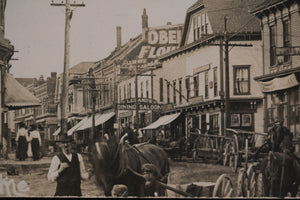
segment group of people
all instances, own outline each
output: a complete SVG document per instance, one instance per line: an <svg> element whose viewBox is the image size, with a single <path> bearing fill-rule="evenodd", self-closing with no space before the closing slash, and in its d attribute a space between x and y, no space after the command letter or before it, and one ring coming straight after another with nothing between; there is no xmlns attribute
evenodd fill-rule
<svg viewBox="0 0 300 200"><path fill-rule="evenodd" d="M40 147L42 144L40 133L38 130L36 125L31 125L29 131L26 126L26 125L22 122L18 131L16 137L17 147L16 156L19 160L24 161L25 159L32 156L34 161L38 160L40 157Z"/></svg>

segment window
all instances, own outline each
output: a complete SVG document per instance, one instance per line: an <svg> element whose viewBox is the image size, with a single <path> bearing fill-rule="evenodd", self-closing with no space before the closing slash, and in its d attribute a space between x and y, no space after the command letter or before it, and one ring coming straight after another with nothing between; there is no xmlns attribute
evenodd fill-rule
<svg viewBox="0 0 300 200"><path fill-rule="evenodd" d="M143 82L141 82L141 98L143 98L144 89L143 86Z"/></svg>
<svg viewBox="0 0 300 200"><path fill-rule="evenodd" d="M179 104L182 104L182 81L180 78L179 83Z"/></svg>
<svg viewBox="0 0 300 200"><path fill-rule="evenodd" d="M199 96L199 76L197 73L197 75L193 77L194 85L194 95L195 97Z"/></svg>
<svg viewBox="0 0 300 200"><path fill-rule="evenodd" d="M199 40L202 36L208 34L208 22L206 13L196 15L193 19L192 25L193 27L193 35L194 41L195 41Z"/></svg>
<svg viewBox="0 0 300 200"><path fill-rule="evenodd" d="M174 81L173 84L173 101L175 105L177 101L176 96L176 81Z"/></svg>
<svg viewBox="0 0 300 200"><path fill-rule="evenodd" d="M214 96L217 96L218 94L218 81L217 76L218 78L217 73L217 68L214 68L213 71L214 85Z"/></svg>
<svg viewBox="0 0 300 200"><path fill-rule="evenodd" d="M283 46L285 47L289 47L291 46L290 35L290 23L287 19L286 21L283 21ZM287 55L285 56L284 57L284 62L288 62L290 61L290 57L291 56Z"/></svg>
<svg viewBox="0 0 300 200"><path fill-rule="evenodd" d="M150 81L146 80L146 98L149 98L149 82Z"/></svg>
<svg viewBox="0 0 300 200"><path fill-rule="evenodd" d="M128 91L127 89L128 94L128 98L131 98L131 83L129 83L128 86Z"/></svg>
<svg viewBox="0 0 300 200"><path fill-rule="evenodd" d="M160 87L160 101L163 102L163 78L161 78L159 79Z"/></svg>
<svg viewBox="0 0 300 200"><path fill-rule="evenodd" d="M186 92L187 92L186 96L187 100L190 98L190 82L189 78L186 78L185 83L186 81Z"/></svg>
<svg viewBox="0 0 300 200"><path fill-rule="evenodd" d="M208 71L205 71L205 98L208 98L209 96L209 86L208 75Z"/></svg>
<svg viewBox="0 0 300 200"><path fill-rule="evenodd" d="M245 94L249 94L250 92L250 75L249 71L250 67L248 66L237 66L235 67L234 68L234 94L238 95Z"/></svg>
<svg viewBox="0 0 300 200"><path fill-rule="evenodd" d="M216 115L210 115L210 130L218 130L219 128L218 118L218 114L214 114Z"/></svg>
<svg viewBox="0 0 300 200"><path fill-rule="evenodd" d="M123 87L124 95L124 99L126 99L126 85L124 83Z"/></svg>
<svg viewBox="0 0 300 200"><path fill-rule="evenodd" d="M170 84L168 81L167 86L167 102L169 105L170 101L170 87L169 89L170 85L168 84Z"/></svg>
<svg viewBox="0 0 300 200"><path fill-rule="evenodd" d="M122 99L121 98L121 85L119 88L119 101L120 103Z"/></svg>
<svg viewBox="0 0 300 200"><path fill-rule="evenodd" d="M270 26L270 66L272 66L276 64L276 56L275 52L276 46L276 31L275 26Z"/></svg>

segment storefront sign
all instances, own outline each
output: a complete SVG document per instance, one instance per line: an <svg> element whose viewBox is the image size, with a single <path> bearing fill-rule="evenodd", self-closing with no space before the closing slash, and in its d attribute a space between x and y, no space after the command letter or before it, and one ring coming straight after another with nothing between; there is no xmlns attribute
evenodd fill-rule
<svg viewBox="0 0 300 200"><path fill-rule="evenodd" d="M300 55L300 46L297 46L293 47L276 47L276 52L275 52L277 56L285 56Z"/></svg>
<svg viewBox="0 0 300 200"><path fill-rule="evenodd" d="M136 103L138 103L139 109L140 110L156 110L161 108L161 107L156 100L152 99L144 98L140 98L134 99L136 98L132 98L130 99L124 99L121 103L117 105L118 110L136 110Z"/></svg>

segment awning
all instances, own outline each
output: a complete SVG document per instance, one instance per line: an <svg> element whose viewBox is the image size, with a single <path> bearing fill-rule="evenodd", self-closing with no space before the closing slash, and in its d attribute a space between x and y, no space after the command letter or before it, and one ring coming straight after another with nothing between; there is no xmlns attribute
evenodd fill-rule
<svg viewBox="0 0 300 200"><path fill-rule="evenodd" d="M109 112L111 113L102 114L99 118L95 119L95 126L97 126L101 124L103 124L110 119L115 116L115 112Z"/></svg>
<svg viewBox="0 0 300 200"><path fill-rule="evenodd" d="M161 117L156 121L146 127L142 128L144 130L156 129L161 126L166 125L170 123L176 119L181 113L174 113L176 114L166 115Z"/></svg>
<svg viewBox="0 0 300 200"><path fill-rule="evenodd" d="M85 124L88 120L90 118L86 117L84 118L74 126L70 129L68 130L67 135L69 136L73 134L74 132L78 130L78 128Z"/></svg>
<svg viewBox="0 0 300 200"><path fill-rule="evenodd" d="M84 123L85 124L81 124L83 125L81 126L76 130L80 131L78 130L84 130L92 127L92 120L93 116L89 117ZM96 119L102 115L100 114L95 114L95 121L96 123Z"/></svg>
<svg viewBox="0 0 300 200"><path fill-rule="evenodd" d="M61 127L59 127L53 134L53 136L57 136L61 131Z"/></svg>
<svg viewBox="0 0 300 200"><path fill-rule="evenodd" d="M4 102L5 106L9 108L9 110L19 109L21 109L19 108L40 106L40 100L37 98L23 86L8 73L5 73L4 78L5 93L4 94Z"/></svg>
<svg viewBox="0 0 300 200"><path fill-rule="evenodd" d="M295 74L290 74L290 75L283 77L279 78L275 78L269 81L263 82L259 82L259 84L261 88L262 92L266 93L286 89L299 85L299 83L296 78Z"/></svg>
<svg viewBox="0 0 300 200"><path fill-rule="evenodd" d="M111 113L100 114L96 114L95 117L95 127L100 125L104 123L110 119L115 115L115 112L109 112ZM78 130L84 130L92 127L92 117L93 116L89 117L87 121L81 126L76 130L80 131Z"/></svg>

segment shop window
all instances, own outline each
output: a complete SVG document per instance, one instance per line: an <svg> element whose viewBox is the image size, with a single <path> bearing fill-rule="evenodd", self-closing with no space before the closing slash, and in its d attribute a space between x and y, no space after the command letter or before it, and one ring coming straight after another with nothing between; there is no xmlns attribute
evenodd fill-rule
<svg viewBox="0 0 300 200"><path fill-rule="evenodd" d="M214 131L219 129L218 114L214 114L216 115L210 115L210 131Z"/></svg>
<svg viewBox="0 0 300 200"><path fill-rule="evenodd" d="M273 124L275 116L274 117L275 109L276 108L268 108L267 111L267 122L268 126L271 126Z"/></svg>
<svg viewBox="0 0 300 200"><path fill-rule="evenodd" d="M250 67L248 66L235 66L234 69L234 94L237 95L241 95L250 94L250 75L249 70L250 72Z"/></svg>

